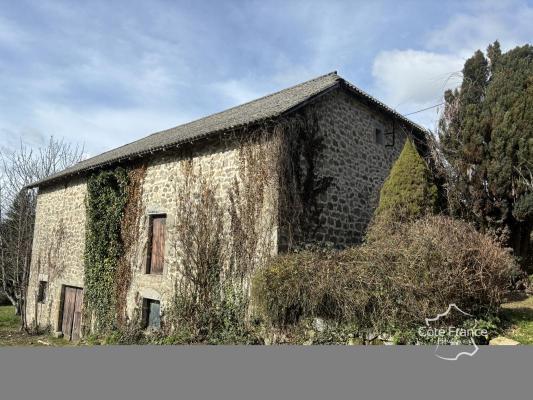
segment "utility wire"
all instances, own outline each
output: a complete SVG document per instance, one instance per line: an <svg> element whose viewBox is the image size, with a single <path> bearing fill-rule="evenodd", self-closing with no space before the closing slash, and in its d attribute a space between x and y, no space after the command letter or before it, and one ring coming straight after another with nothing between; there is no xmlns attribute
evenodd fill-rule
<svg viewBox="0 0 533 400"><path fill-rule="evenodd" d="M431 109L442 105L446 103L445 102L441 102L441 103L435 105L422 109L412 112L405 114L402 115L405 116L406 116L414 114Z"/></svg>

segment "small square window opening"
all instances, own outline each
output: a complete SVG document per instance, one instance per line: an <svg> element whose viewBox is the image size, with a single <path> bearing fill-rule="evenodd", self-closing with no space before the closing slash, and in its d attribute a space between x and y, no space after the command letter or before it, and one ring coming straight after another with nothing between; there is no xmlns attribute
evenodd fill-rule
<svg viewBox="0 0 533 400"><path fill-rule="evenodd" d="M38 291L38 295L37 299L38 303L43 303L46 301L47 295L48 286L48 282L44 281L39 281Z"/></svg>
<svg viewBox="0 0 533 400"><path fill-rule="evenodd" d="M375 143L379 145L383 145L384 143L384 135L382 130L380 129L376 129L375 132Z"/></svg>
<svg viewBox="0 0 533 400"><path fill-rule="evenodd" d="M143 301L143 311L142 315L143 319L143 327L146 329L150 329L155 330L159 329L161 325L160 320L160 301L145 298Z"/></svg>

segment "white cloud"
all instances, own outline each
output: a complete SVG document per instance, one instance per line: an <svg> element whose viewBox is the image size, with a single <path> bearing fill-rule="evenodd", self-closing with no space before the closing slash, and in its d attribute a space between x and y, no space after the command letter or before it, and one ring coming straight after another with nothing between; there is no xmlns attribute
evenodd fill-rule
<svg viewBox="0 0 533 400"><path fill-rule="evenodd" d="M376 46L387 23L387 5L380 1L366 2L358 2L340 3L331 1L326 3L314 4L308 10L306 25L309 29L308 45L313 49L313 57L309 60L311 65L323 72L336 69L338 65L343 64L354 58L354 52L366 52Z"/></svg>
<svg viewBox="0 0 533 400"><path fill-rule="evenodd" d="M461 70L464 61L460 56L422 51L409 50L396 50L380 52L374 61L372 72L377 87L381 96L383 96L391 106L405 108L405 105L413 104L427 104L433 102L439 102L445 89L456 86L457 80L453 73Z"/></svg>
<svg viewBox="0 0 533 400"><path fill-rule="evenodd" d="M221 94L224 98L228 99L228 103L232 104L237 105L250 101L263 95L265 93L261 93L253 89L251 84L246 80L239 80L234 79L230 80L219 82L212 85L213 88Z"/></svg>
<svg viewBox="0 0 533 400"><path fill-rule="evenodd" d="M498 1L492 3L456 4L449 8L460 9L448 21L429 32L422 32L442 17L423 13L424 23L416 4L412 7L380 1L369 2L307 1L266 3L258 0L237 5L219 2L216 7L174 5L167 2L153 2L135 7L96 1L74 7L60 2L41 2L28 13L17 3L5 8L0 18L0 143L18 143L18 136L32 143L40 140L35 134L64 136L69 141L84 142L91 154L121 145L155 131L239 104L338 68L340 73L403 112L409 112L437 103L444 89L453 85L458 80L446 80L450 73L461 69L464 60L478 47L484 47L498 37L504 48L532 39L533 11L526 3ZM412 117L427 125L434 116L433 110Z"/></svg>
<svg viewBox="0 0 533 400"><path fill-rule="evenodd" d="M41 131L32 128L24 129L19 129L5 124L0 127L0 137L2 137L2 141L0 143L0 152L10 152L16 149L18 149L21 144L35 148L41 147L46 143L47 137L45 137Z"/></svg>
<svg viewBox="0 0 533 400"><path fill-rule="evenodd" d="M396 50L380 52L374 61L372 72L374 80L374 91L377 97L383 99L385 103L405 114L417 111L441 103L443 99L443 94L446 89L457 87L460 83L461 77L459 72L465 60L458 55L444 54L409 49L407 50ZM408 116L412 120L434 131L438 118L439 108L432 108L426 111Z"/></svg>
<svg viewBox="0 0 533 400"><path fill-rule="evenodd" d="M188 121L191 117L166 108L158 110L138 108L124 109L100 109L74 110L64 106L41 103L34 105L32 119L28 126L39 126L43 132L48 132L57 137L67 137L76 142L84 145L90 156L133 141L139 139L157 131L166 129ZM22 132L29 130L23 127L18 130Z"/></svg>
<svg viewBox="0 0 533 400"><path fill-rule="evenodd" d="M488 45L496 40L500 41L503 49L509 49L529 42L533 36L533 7L524 3L513 1L501 1L497 2L475 2L468 12L455 14L445 26L429 33L426 45L431 49L440 49L468 57L477 49L485 50Z"/></svg>
<svg viewBox="0 0 533 400"><path fill-rule="evenodd" d="M480 49L484 50L488 45L498 39L504 50L529 42L533 36L533 8L524 3L513 1L499 1L497 2L476 2L466 5L466 11L452 15L445 25L427 33L421 49L395 49L380 52L374 59L372 73L374 84L373 91L387 103L403 113L408 113L432 106L441 102L444 91L449 88L457 87L461 81L460 73L466 59L472 55L475 50ZM439 108L434 108L408 117L431 129L435 129Z"/></svg>
<svg viewBox="0 0 533 400"><path fill-rule="evenodd" d="M14 48L13 47L21 46L21 45L29 40L29 36L25 32L19 28L12 22L4 17L0 16L0 45Z"/></svg>

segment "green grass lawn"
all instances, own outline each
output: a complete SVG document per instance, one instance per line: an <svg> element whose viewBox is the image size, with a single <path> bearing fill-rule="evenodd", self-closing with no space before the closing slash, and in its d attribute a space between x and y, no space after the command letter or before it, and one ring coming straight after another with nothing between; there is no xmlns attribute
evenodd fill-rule
<svg viewBox="0 0 533 400"><path fill-rule="evenodd" d="M62 339L54 338L46 334L36 335L32 335L20 330L20 318L15 315L15 308L11 306L0 306L0 346L67 346L72 344Z"/></svg>
<svg viewBox="0 0 533 400"><path fill-rule="evenodd" d="M525 299L511 302L502 305L502 320L507 324L507 328L503 335L517 341L522 344L533 344L533 295Z"/></svg>
<svg viewBox="0 0 533 400"><path fill-rule="evenodd" d="M14 307L10 306L0 306L0 332L9 331L13 330L20 323L20 319L15 315L15 311Z"/></svg>

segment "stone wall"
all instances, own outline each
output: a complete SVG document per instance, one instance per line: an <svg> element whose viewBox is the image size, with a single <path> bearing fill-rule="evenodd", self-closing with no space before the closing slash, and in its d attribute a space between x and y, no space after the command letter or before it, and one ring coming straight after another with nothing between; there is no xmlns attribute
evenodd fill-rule
<svg viewBox="0 0 533 400"><path fill-rule="evenodd" d="M240 161L239 150L240 142L236 140L223 140L206 147L199 147L195 149L186 157L180 154L170 154L152 160L147 169L143 185L142 203L145 210L140 222L139 233L139 244L135 250L132 259L132 280L127 300L127 309L130 319L135 310L139 308L141 299L146 298L161 301L161 308L163 312L168 306L173 297L176 280L179 279L180 260L175 227L177 215L177 198L184 179L183 173L184 163L192 157L195 173L199 173L211 181L217 192L217 198L223 210L225 219L225 230L228 235L228 214L229 206L228 191L239 177L239 165ZM162 275L146 274L146 260L150 214L166 214L165 261ZM277 249L277 227L265 225L263 234L269 247L274 255ZM266 203L265 213L275 213L274 206L276 193L269 189L269 198Z"/></svg>
<svg viewBox="0 0 533 400"><path fill-rule="evenodd" d="M179 275L179 260L175 229L177 206L176 200L182 183L184 163L192 158L195 171L205 177L210 176L217 193L217 198L224 211L226 230L228 223L228 191L235 181L239 181L239 166L242 161L240 150L242 141L228 138L181 151L167 152L147 160L147 167L142 186L141 214L139 224L139 239L128 255L132 273L131 283L127 296L126 312L130 319L139 308L143 298L160 301L163 312L172 299L175 282ZM76 180L67 184L42 188L38 196L28 301L28 325L32 326L36 322L41 327L50 326L54 331L59 329L61 301L61 291L64 285L84 288L84 254L86 213L85 202L87 191L85 180ZM166 214L165 259L163 274L146 274L150 214ZM265 244L275 254L277 247L277 227L265 225L263 233ZM268 198L265 203L264 215L274 216L277 209L275 205L277 190L272 187L268 190ZM49 295L44 303L36 303L39 281L49 281Z"/></svg>
<svg viewBox="0 0 533 400"><path fill-rule="evenodd" d="M323 96L314 106L319 119L320 135L324 137L325 148L318 160L320 176L333 177L333 181L326 194L318 200L323 209L318 230L315 235L315 240L319 242L330 242L337 247L344 247L360 242L379 200L379 191L392 166L402 149L406 138L405 132L396 126L393 146L386 146L392 143L392 136L384 134L393 130L392 121L390 117L364 104L344 89L338 89ZM383 143L376 143L376 128L381 131Z"/></svg>
<svg viewBox="0 0 533 400"><path fill-rule="evenodd" d="M87 189L84 179L77 179L68 182L40 189L37 200L35 225L27 300L27 322L29 326L50 327L53 332L59 329L58 325L60 310L61 292L64 285L78 287L83 287L84 273L85 225L86 218L85 203ZM37 303L39 281L48 281L47 299L42 303Z"/></svg>

